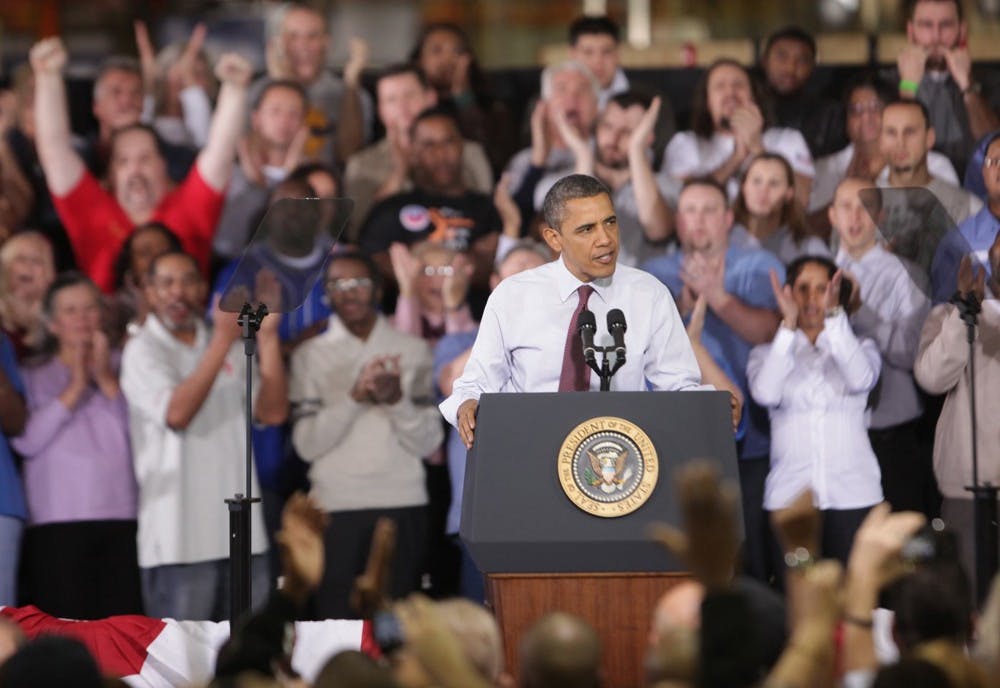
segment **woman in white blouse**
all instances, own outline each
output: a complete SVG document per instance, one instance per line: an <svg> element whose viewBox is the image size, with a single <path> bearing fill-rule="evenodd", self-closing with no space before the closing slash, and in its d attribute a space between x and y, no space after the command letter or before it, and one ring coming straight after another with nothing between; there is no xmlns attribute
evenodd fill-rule
<svg viewBox="0 0 1000 688"><path fill-rule="evenodd" d="M843 282L840 271L829 258L805 255L789 264L784 288L771 272L772 286L784 321L770 344L757 346L750 353L747 372L750 392L756 401L769 409L771 424L771 464L765 487L764 506L768 512L786 507L803 491L810 488L823 519L821 555L846 561L855 533L870 508L883 500L878 463L868 439L866 424L868 397L878 380L881 363L876 343L869 339L858 339L851 329L844 307L851 299L850 282Z"/></svg>

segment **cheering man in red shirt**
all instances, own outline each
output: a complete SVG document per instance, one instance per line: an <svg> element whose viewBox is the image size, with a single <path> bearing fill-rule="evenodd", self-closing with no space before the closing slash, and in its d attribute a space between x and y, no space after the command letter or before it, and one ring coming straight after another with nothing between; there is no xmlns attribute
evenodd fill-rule
<svg viewBox="0 0 1000 688"><path fill-rule="evenodd" d="M206 275L210 256L212 237L222 207L224 190L230 178L237 140L243 128L251 66L237 54L224 54L215 68L221 87L207 143L187 177L176 188L171 184L155 132L141 123L116 130L112 136L107 190L91 175L72 146L66 92L61 73L68 57L61 39L54 37L42 40L31 49L30 57L36 80L35 106L38 154L57 211L69 235L79 265L105 292L113 291L113 264L123 242L136 225L152 221L164 223L178 235L186 252L195 256Z"/></svg>

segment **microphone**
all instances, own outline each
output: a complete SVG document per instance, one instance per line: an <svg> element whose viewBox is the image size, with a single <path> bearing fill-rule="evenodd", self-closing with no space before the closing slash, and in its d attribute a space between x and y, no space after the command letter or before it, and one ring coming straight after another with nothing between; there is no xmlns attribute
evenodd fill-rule
<svg viewBox="0 0 1000 688"><path fill-rule="evenodd" d="M616 357L624 361L626 350L624 338L627 327L624 314L621 309L616 308L607 312L607 328L613 339L614 343Z"/></svg>
<svg viewBox="0 0 1000 688"><path fill-rule="evenodd" d="M594 344L594 337L596 330L596 319L592 311L585 308L579 313L578 320L578 333L581 338L582 342L584 358L589 363L596 362L596 350Z"/></svg>

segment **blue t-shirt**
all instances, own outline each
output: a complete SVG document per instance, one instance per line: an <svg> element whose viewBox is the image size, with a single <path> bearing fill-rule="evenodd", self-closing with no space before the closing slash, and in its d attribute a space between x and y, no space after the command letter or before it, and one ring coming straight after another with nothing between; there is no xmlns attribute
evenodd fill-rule
<svg viewBox="0 0 1000 688"><path fill-rule="evenodd" d="M746 375L747 360L753 345L743 339L710 310L706 313L703 340L713 358L742 390L745 398L744 415L746 431L739 448L739 458L758 458L770 455L768 412L754 402L749 392ZM750 306L778 311L770 280L770 271L774 270L782 284L785 278L785 266L770 252L760 249L731 246L726 251L724 285L726 291ZM642 267L662 281L670 290L676 301L680 301L683 283L680 276L683 254L679 251L673 254L652 259Z"/></svg>
<svg viewBox="0 0 1000 688"><path fill-rule="evenodd" d="M991 271L988 256L989 249L993 243L1000 228L1000 221L986 204L979 212L963 221L957 229L949 230L942 238L936 250L931 267L931 276L932 298L935 304L948 301L957 290L957 276L961 258L967 254L972 254L973 262L985 270L988 279Z"/></svg>
<svg viewBox="0 0 1000 688"><path fill-rule="evenodd" d="M15 465L13 456L6 437L0 432L0 516L14 517L23 520L27 518L27 513L21 478ZM12 385L23 398L25 392L24 386L19 374L13 346L5 334L0 333L0 365Z"/></svg>

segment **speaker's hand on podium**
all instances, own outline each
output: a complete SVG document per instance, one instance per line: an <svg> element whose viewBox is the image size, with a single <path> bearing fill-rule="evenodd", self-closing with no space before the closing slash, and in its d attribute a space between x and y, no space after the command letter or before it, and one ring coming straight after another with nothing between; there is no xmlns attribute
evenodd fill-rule
<svg viewBox="0 0 1000 688"><path fill-rule="evenodd" d="M470 399L462 403L457 411L458 428L461 438L467 449L471 449L474 439L474 431L476 423L476 415L478 407L478 400Z"/></svg>
<svg viewBox="0 0 1000 688"><path fill-rule="evenodd" d="M730 391L730 404L732 421L733 433L737 432L742 414L743 402L737 395Z"/></svg>

